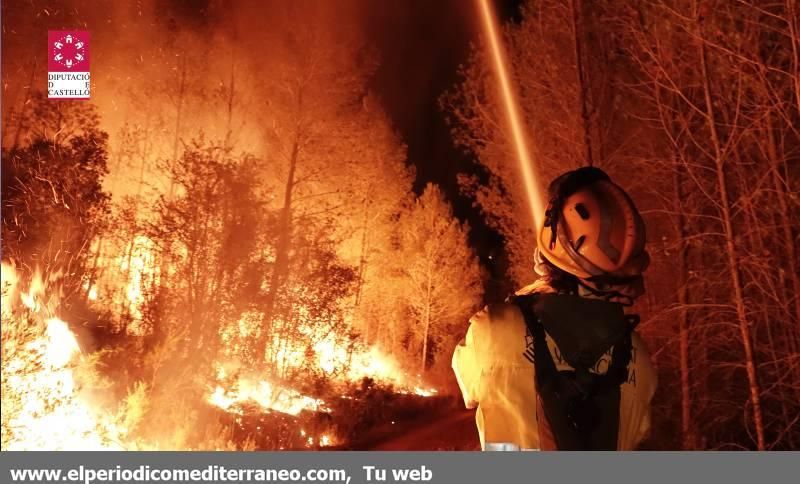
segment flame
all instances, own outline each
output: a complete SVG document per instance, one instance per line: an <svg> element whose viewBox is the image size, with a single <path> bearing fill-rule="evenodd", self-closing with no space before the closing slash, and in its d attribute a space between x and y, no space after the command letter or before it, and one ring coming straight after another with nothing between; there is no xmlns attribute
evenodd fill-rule
<svg viewBox="0 0 800 484"><path fill-rule="evenodd" d="M378 347L364 348L349 348L337 343L331 338L326 338L315 344L313 348L317 356L317 367L328 374L342 374L344 379L348 381L356 381L366 378L372 378L373 380L400 385L405 378L405 374L401 367L391 358L383 354Z"/></svg>
<svg viewBox="0 0 800 484"><path fill-rule="evenodd" d="M214 386L208 398L208 402L228 412L242 414L242 405L249 402L257 404L265 412L275 411L297 416L304 411L331 413L331 409L327 407L324 400L304 395L293 389L277 385L265 379L258 380L248 377L239 377L227 388L222 382L226 380L226 371L222 366L218 366L217 379L221 382ZM333 375L337 375L340 383L359 381L364 378L369 378L382 383L395 385L399 394L413 394L423 397L431 397L438 394L438 389L410 384L399 366L390 358L385 356L375 347L359 353L351 354L341 347L324 342L314 346L320 370ZM320 446L332 445L333 439L328 435L325 440L319 440ZM343 394L341 398L353 398ZM314 445L311 440L308 445Z"/></svg>
<svg viewBox="0 0 800 484"><path fill-rule="evenodd" d="M126 244L114 246L112 241L108 243L113 245L102 250L95 244L94 249L100 275L97 280L85 280L83 286L87 299L95 304L118 308L113 313L126 316L125 332L131 335L143 336L148 332L142 323L148 289L157 285L160 278L160 270L153 241L144 235L137 235Z"/></svg>
<svg viewBox="0 0 800 484"><path fill-rule="evenodd" d="M366 347L327 333L320 334L325 325L315 328L305 328L304 337L292 342L280 341L276 335L272 342L274 347L279 348L275 353L276 373L308 366L324 374L335 383L358 382L365 378L396 387L399 393L413 393L423 397L436 395L436 389L423 387L419 375L412 381L398 362L385 354L377 347ZM269 402L272 394L292 395L294 401L299 401L299 393L286 389L277 390L273 383L265 379L257 381L250 377L240 379L229 386L230 382L225 383L225 365L220 363L218 367L218 385L213 387L210 401L222 408L230 408L227 399L232 398L233 403L248 400ZM242 341L255 336L260 318L259 313L247 312L236 323L223 329L221 336L227 357L234 361L237 353L242 347ZM271 410L284 411L270 403L260 405ZM313 399L305 401L304 408L311 409L314 405Z"/></svg>
<svg viewBox="0 0 800 484"><path fill-rule="evenodd" d="M67 322L56 316L59 300L47 286L48 279L39 271L35 271L26 286L15 266L2 263L3 393L2 447L11 450L104 450L147 445L132 439L124 423L91 400L81 386L82 366L86 360L75 334ZM314 357L311 363L337 383L357 382L364 377L396 386L398 393L428 397L436 394L438 390L421 385L419 376L413 381L408 378L394 359L384 354L377 348L349 345L327 334L312 345ZM222 365L218 365L216 381L209 388L207 402L227 412L242 415L247 404L255 405L263 412L277 412L297 416L304 412L332 412L325 401L269 379L245 374L230 378ZM131 256L130 270L141 275L128 278L127 301L134 303L141 301L142 292L129 288L146 283L147 257ZM296 343L284 348L282 365L308 364L307 344ZM302 429L302 445L311 448L330 447L338 442L332 433L307 434ZM244 317L236 326L242 337L253 337L253 322L258 319L251 314ZM98 302L96 285L86 282L83 287L89 300Z"/></svg>
<svg viewBox="0 0 800 484"><path fill-rule="evenodd" d="M40 272L35 273L27 291L21 291L20 278L13 266L2 263L3 313L3 394L2 447L8 450L105 450L119 448L112 425L102 422L104 415L81 398L75 375L76 367L82 355L77 339L65 321L49 315L44 303L45 285Z"/></svg>
<svg viewBox="0 0 800 484"><path fill-rule="evenodd" d="M257 404L265 411L276 411L293 415L297 415L304 410L330 412L323 400L303 395L299 392L290 388L282 387L264 379L258 380L247 377L239 377L228 389L221 383L216 385L208 398L210 403L226 411L239 412L241 403L252 402ZM318 353L319 369L327 373L340 372L339 382L355 382L365 378L370 378L376 381L397 386L397 392L403 394L414 394L424 397L436 396L438 389L408 384L403 373L393 360L383 355L376 347L350 356L351 361L348 368L344 349L326 344L315 346ZM218 380L225 381L226 371L220 366L217 371Z"/></svg>
<svg viewBox="0 0 800 484"><path fill-rule="evenodd" d="M128 303L128 309L133 321L141 321L143 306L145 302L144 296L146 287L152 282L158 280L158 268L155 255L153 241L147 237L137 234L128 250L128 255L120 258L120 269L128 274L128 282L125 292Z"/></svg>
<svg viewBox="0 0 800 484"><path fill-rule="evenodd" d="M207 401L212 404L224 410L236 413L241 413L240 404L252 402L260 406L264 412L275 411L297 416L303 411L328 411L323 400L317 399L303 395L295 390L278 386L266 380L258 380L240 379L232 388L226 389L221 386L217 385Z"/></svg>
<svg viewBox="0 0 800 484"><path fill-rule="evenodd" d="M44 284L41 272L37 269L34 274L29 285L28 291L20 291L19 296L21 301L24 306L33 311L37 311L41 308L42 298L44 294ZM14 270L13 266L3 264L3 273L8 273L9 281L9 285L13 279L13 284L17 284L19 279ZM4 288L7 285L3 284Z"/></svg>
<svg viewBox="0 0 800 484"><path fill-rule="evenodd" d="M77 338L67 322L57 316L61 294L52 288L55 274L45 277L39 269L26 278L13 266L4 262L2 266L3 394L2 447L11 450L56 450L69 449L92 450L134 448L148 445L129 434L129 425L120 412L126 402L120 401L116 416L94 402L83 384L94 372L91 361L82 351ZM336 385L357 382L366 377L395 387L397 392L428 397L436 394L436 389L424 387L419 377L410 379L399 363L376 347L366 347L330 331L325 324L314 324L302 329L304 337L283 342L276 354L278 368L312 368L325 375ZM149 287L158 283L159 269L152 242L145 237L138 237L116 256L98 256L102 274L97 280L85 279L82 286L87 302L126 313L134 323L126 326L130 335L143 335L136 328L136 321L141 320ZM291 386L278 370L271 376L235 373L235 378L228 377L222 365L218 364L217 378L210 383L206 402L227 412L242 415L249 404L264 412L278 412L293 416L306 412L333 412L324 400L301 392ZM244 314L237 322L221 326L221 336L226 353L220 357L235 360L237 352L247 348L247 342L257 335L261 314L253 311ZM302 445L317 448L337 445L336 435L318 430L316 435L303 435Z"/></svg>
<svg viewBox="0 0 800 484"><path fill-rule="evenodd" d="M45 333L46 347L44 353L46 359L52 368L62 368L66 367L75 355L80 354L80 349L74 335L64 321L56 318L49 318L46 323L46 329Z"/></svg>
<svg viewBox="0 0 800 484"><path fill-rule="evenodd" d="M238 365L231 363L217 365L216 384L211 387L207 402L229 413L243 415L247 404L256 404L261 412L279 412L295 416L305 412L318 412L333 413L324 400L305 395L294 389L277 384L267 379L237 374ZM312 345L314 358L312 362L316 369L326 374L335 385L359 381L366 376L376 381L396 386L398 393L429 397L437 394L437 389L422 387L418 374L416 384L410 384L400 366L391 358L385 355L377 348L357 348L339 343L332 337L326 336ZM308 363L307 345L296 343L282 346L277 355L279 368L298 367ZM254 317L245 314L230 332L223 331L223 339L228 345L229 357L233 357L237 347L237 337L252 336ZM329 432L311 436L305 429L300 429L300 445L309 448L330 447L338 442L335 436ZM352 399L352 396L342 394L342 398Z"/></svg>
<svg viewBox="0 0 800 484"><path fill-rule="evenodd" d="M427 388L415 387L414 389L414 393L419 396L428 397L436 395L438 392L438 390L434 388Z"/></svg>

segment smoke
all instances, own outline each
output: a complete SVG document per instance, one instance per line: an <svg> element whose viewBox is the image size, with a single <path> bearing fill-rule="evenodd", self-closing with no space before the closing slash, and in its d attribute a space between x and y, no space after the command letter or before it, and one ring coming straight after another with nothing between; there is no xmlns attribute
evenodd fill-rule
<svg viewBox="0 0 800 484"><path fill-rule="evenodd" d="M110 173L105 186L116 196L132 194L130 179L143 169L142 162L151 165L179 154L183 145L197 136L240 152L265 155L264 131L273 118L270 98L276 94L269 82L287 56L310 59L307 50L334 45L351 45L352 62L371 62L375 57L364 37L363 1L246 2L142 0L134 2L104 2L98 6L87 6L86 1L52 1L41 4L33 2L4 2L2 44L3 92L3 145L10 147L16 127L14 114L23 110L33 91L44 91L47 81L46 30L75 28L91 31L92 103L101 115L101 128L110 135ZM122 152L125 139L127 149L135 152ZM145 151L147 160L140 159Z"/></svg>

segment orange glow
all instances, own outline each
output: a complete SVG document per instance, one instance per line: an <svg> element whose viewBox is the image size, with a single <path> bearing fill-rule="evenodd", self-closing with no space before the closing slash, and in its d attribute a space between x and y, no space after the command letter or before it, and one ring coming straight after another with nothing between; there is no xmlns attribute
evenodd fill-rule
<svg viewBox="0 0 800 484"><path fill-rule="evenodd" d="M212 404L224 410L234 413L242 413L238 405L248 402L257 403L265 412L276 411L292 415L297 415L304 410L311 411L327 411L324 401L303 395L293 389L283 388L266 380L257 380L241 378L231 388L227 389L217 385L207 401Z"/></svg>
<svg viewBox="0 0 800 484"><path fill-rule="evenodd" d="M78 341L66 322L50 315L43 302L46 288L40 272L36 272L26 292L21 289L19 276L14 267L4 263L2 267L3 323L3 389L4 425L2 447L6 450L110 450L122 448L110 415L97 409L81 396L76 370L82 356Z"/></svg>
<svg viewBox="0 0 800 484"><path fill-rule="evenodd" d="M145 336L148 330L142 325L144 307L148 302L146 297L149 291L158 284L161 275L153 241L143 235L136 235L128 244L117 244L107 241L105 250L100 251L97 246L92 249L98 261L98 276L93 280L84 280L82 287L86 294L86 299L98 308L111 309L116 318L124 317L128 320L124 327L128 335Z"/></svg>
<svg viewBox="0 0 800 484"><path fill-rule="evenodd" d="M120 270L128 275L128 282L125 292L128 303L128 309L134 321L142 321L142 308L144 304L144 293L146 286L158 280L158 268L154 253L154 243L145 236L137 235L128 249L129 253L127 257L122 257L120 261Z"/></svg>
<svg viewBox="0 0 800 484"><path fill-rule="evenodd" d="M316 326L312 325L300 329L302 337L283 342L277 335L273 338L272 347L278 348L274 356L275 372L281 377L293 370L308 367L322 373L337 383L357 382L367 377L379 383L394 386L399 393L412 393L422 396L432 396L438 393L436 389L425 387L420 376L410 377L402 366L376 346L370 347L337 338L335 334L329 333L325 325ZM244 313L235 324L227 325L221 333L227 360L218 362L217 383L213 390L216 395L211 402L225 410L234 403L249 399L266 403L264 393L273 391L271 387L259 387L262 383L273 385L260 377L256 379L237 376L237 381L232 384L228 381L223 383L227 373L234 374L237 360L237 352L241 351L243 341L254 336L258 329L260 317L257 312L250 311ZM261 404L264 408L291 413L268 404ZM236 395L230 403L226 399L232 395Z"/></svg>
<svg viewBox="0 0 800 484"><path fill-rule="evenodd" d="M480 10L487 39L494 62L494 69L498 78L500 92L512 134L514 144L535 226L538 230L543 222L544 206L536 174L523 129L524 124L519 113L515 95L510 82L506 58L499 38L497 21L489 5L489 0L478 0Z"/></svg>
<svg viewBox="0 0 800 484"><path fill-rule="evenodd" d="M355 352L350 352L328 339L324 339L313 346L317 357L316 368L332 376L340 383L357 382L364 378L370 378L378 382L396 387L398 393L430 397L438 393L437 389L423 386L419 383L422 378L416 377L417 383L411 383L401 367L374 347ZM265 411L275 411L292 415L297 415L303 411L331 412L323 400L303 395L295 390L277 385L265 379L242 376L237 377L233 383L221 383L227 379L227 372L221 364L217 369L217 382L208 398L209 403L231 413L241 413L240 405L247 402L255 403ZM279 353L279 366L296 367L302 364L304 352L300 343Z"/></svg>

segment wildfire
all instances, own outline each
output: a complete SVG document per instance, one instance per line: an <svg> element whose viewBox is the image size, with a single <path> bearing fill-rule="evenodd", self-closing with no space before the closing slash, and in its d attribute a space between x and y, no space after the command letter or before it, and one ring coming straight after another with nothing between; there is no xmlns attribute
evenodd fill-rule
<svg viewBox="0 0 800 484"><path fill-rule="evenodd" d="M113 426L102 422L104 415L81 398L76 375L76 368L82 356L78 341L66 322L51 315L53 302L45 299L45 284L39 272L34 275L27 291L21 291L19 276L12 265L2 264L3 320L2 336L3 358L2 447L8 450L66 450L70 449L99 450L119 448Z"/></svg>
<svg viewBox="0 0 800 484"><path fill-rule="evenodd" d="M90 358L84 355L75 334L68 323L58 317L60 295L56 288L47 288L54 277L45 278L39 270L27 279L11 265L2 263L2 330L3 362L2 447L11 450L55 450L70 449L93 450L133 448L146 445L128 434L127 426L120 417L95 404L84 389L92 372ZM310 366L326 376L335 384L348 384L366 378L394 386L398 393L428 397L437 394L436 389L423 387L420 377L409 379L398 363L375 347L371 348L353 344L332 334L316 334L309 328L306 340L284 344L277 354L279 368L297 368ZM278 412L293 416L306 412L333 412L324 400L303 393L274 379L246 372L228 371L220 363L215 380L209 386L206 402L232 414L243 415L247 405L255 405L263 413ZM121 284L107 281L85 282L83 286L87 300L94 304L123 308L136 322L144 303L143 289L159 272L145 240L137 240L127 255L123 255ZM239 348L242 341L253 337L259 315L247 313L226 333L221 333L227 349ZM303 429L302 442L308 448L318 448L336 445L336 437L327 431L306 435ZM128 334L139 334L129 329Z"/></svg>
<svg viewBox="0 0 800 484"><path fill-rule="evenodd" d="M277 386L265 380L255 381L247 379L239 379L232 388L226 389L218 384L209 398L210 403L227 411L240 412L238 405L248 402L257 403L265 412L276 411L292 415L297 415L304 410L311 411L328 411L323 400L317 399L303 395L294 390Z"/></svg>
<svg viewBox="0 0 800 484"><path fill-rule="evenodd" d="M272 345L280 349L275 354L276 373L308 366L324 374L335 383L358 382L365 378L396 387L398 393L428 397L437 394L437 389L422 387L419 376L411 383L402 368L395 360L381 352L379 348L354 345L339 339L333 334L324 333L322 328L304 328L303 339L288 342L275 338ZM218 363L216 383L210 387L208 402L229 412L239 413L243 404L247 402L255 403L265 411L275 411L297 416L303 410L330 412L323 400L304 395L293 389L279 385L268 379L259 377L236 375L237 371ZM223 329L222 337L227 357L234 361L243 341L255 335L261 317L255 312L246 312L236 323Z"/></svg>
<svg viewBox="0 0 800 484"><path fill-rule="evenodd" d="M131 242L123 245L102 248L97 245L93 246L98 262L98 267L102 269L97 280L85 280L82 286L88 300L101 306L119 308L114 312L124 316L128 321L125 327L126 334L144 336L148 331L142 326L143 310L146 304L146 296L148 289L156 285L161 277L153 241L146 236L136 235Z"/></svg>
<svg viewBox="0 0 800 484"><path fill-rule="evenodd" d="M341 374L340 382L355 382L367 377L380 382L397 386L399 393L429 397L438 394L436 389L406 384L406 378L399 367L391 359L381 354L377 348L371 348L360 353L348 355L345 349L324 342L315 346L318 356L318 365L321 370L329 374ZM323 400L303 395L298 391L277 385L265 379L260 380L249 377L240 377L230 386L226 388L223 384L216 384L208 399L210 403L227 411L239 412L241 404L248 402L256 403L265 411L276 411L296 416L303 411L315 411L330 412ZM225 368L219 367L217 371L218 381L224 381L226 377Z"/></svg>
<svg viewBox="0 0 800 484"><path fill-rule="evenodd" d="M127 256L120 261L120 269L128 274L128 283L125 291L130 315L134 321L142 321L142 308L144 304L144 291L147 286L158 280L158 269L152 240L142 235L137 235L129 247Z"/></svg>

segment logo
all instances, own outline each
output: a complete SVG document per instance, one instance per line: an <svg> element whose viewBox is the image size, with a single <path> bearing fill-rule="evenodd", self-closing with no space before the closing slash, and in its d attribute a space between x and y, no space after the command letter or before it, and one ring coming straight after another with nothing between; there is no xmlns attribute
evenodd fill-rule
<svg viewBox="0 0 800 484"><path fill-rule="evenodd" d="M68 69L78 68L81 63L85 61L88 63L87 42L77 35L73 37L72 33L67 33L52 43L52 57L55 62Z"/></svg>
<svg viewBox="0 0 800 484"><path fill-rule="evenodd" d="M48 98L59 99L89 99L90 95L89 48L90 38L88 31L48 31Z"/></svg>

